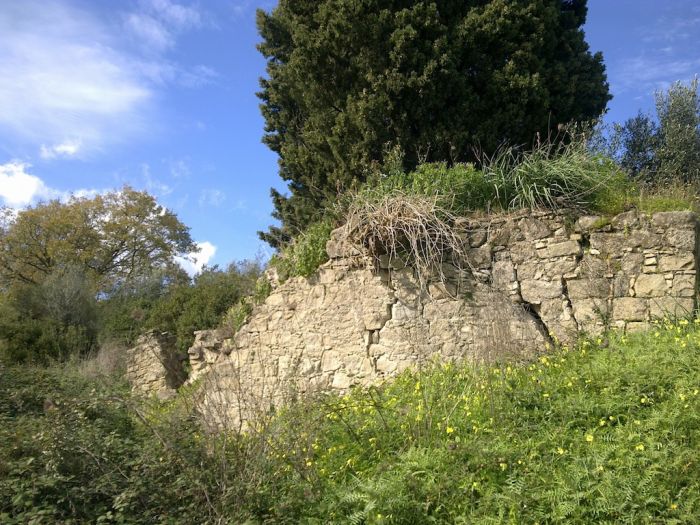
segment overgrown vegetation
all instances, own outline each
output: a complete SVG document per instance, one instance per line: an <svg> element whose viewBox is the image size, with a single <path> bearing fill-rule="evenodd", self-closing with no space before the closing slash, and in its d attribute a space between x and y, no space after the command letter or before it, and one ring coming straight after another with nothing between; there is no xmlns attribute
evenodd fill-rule
<svg viewBox="0 0 700 525"><path fill-rule="evenodd" d="M301 233L280 253L270 261L270 266L277 270L279 278L282 282L292 277L302 276L308 277L315 272L322 263L328 260L328 256L326 252L326 243L330 237L334 223L332 219L328 217L310 225L305 231Z"/></svg>
<svg viewBox="0 0 700 525"><path fill-rule="evenodd" d="M662 211L698 209L698 192L695 185L680 178L660 180L658 184L646 182L632 176L606 154L605 146L592 142L590 134L573 128L564 133L565 138L541 143L531 149L503 148L490 157L482 156L479 169L472 164L423 163L410 173L403 170L403 153L398 147L385 154L387 160L359 190L349 193L326 212L326 218L311 225L306 232L299 235L270 262L277 269L282 280L295 276L310 276L327 258L325 246L333 226L345 225L344 238L376 257L383 255L403 258L421 274L439 269L443 259L464 260L460 241L453 231L455 219L475 213L508 211L525 208L557 210L561 209L606 215L612 215L634 208L647 213Z"/></svg>
<svg viewBox="0 0 700 525"><path fill-rule="evenodd" d="M700 442L700 324L683 320L658 324L649 333L583 341L574 347L554 349L530 364L503 363L481 368L452 364L432 364L377 387L300 401L243 434L205 434L188 415L196 401L183 392L178 402L151 406L131 398L125 385L115 381L89 379L69 367L13 367L0 370L0 520L4 523L342 523L696 523L700 518L700 479L697 452Z"/></svg>
<svg viewBox="0 0 700 525"><path fill-rule="evenodd" d="M610 97L601 53L590 53L582 28L587 16L586 1L531 0L524 4L496 0L472 2L414 0L369 3L358 0L283 0L269 12L258 11L257 23L262 39L259 49L268 63L266 78L261 81L261 108L266 123L264 141L280 158L280 175L289 185L289 196L272 189L274 216L281 224L260 235L274 247L283 246L333 207L339 195L363 184L375 163L385 163L386 145L404 150L402 169L411 171L424 162L473 162L475 144L491 155L504 143L530 145L538 132L545 136L559 124L598 118Z"/></svg>

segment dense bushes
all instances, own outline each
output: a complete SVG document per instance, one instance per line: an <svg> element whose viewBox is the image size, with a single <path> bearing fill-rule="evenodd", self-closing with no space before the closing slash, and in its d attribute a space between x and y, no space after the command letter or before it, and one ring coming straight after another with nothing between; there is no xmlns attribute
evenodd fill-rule
<svg viewBox="0 0 700 525"><path fill-rule="evenodd" d="M261 271L260 264L247 262L230 265L225 271L216 267L206 269L191 281L182 271L157 271L125 283L97 300L88 287L73 272L56 278L50 276L40 285L24 285L0 296L0 359L9 363L20 362L48 363L54 360L63 361L70 357L95 353L100 345L119 343L128 346L145 330L152 329L171 332L177 336L179 349L185 350L192 344L194 331L213 327L219 324L227 310L243 297L252 293Z"/></svg>
<svg viewBox="0 0 700 525"><path fill-rule="evenodd" d="M4 523L366 523L696 523L700 517L700 481L697 452L700 438L700 328L683 320L659 325L646 334L588 341L571 348L557 349L528 364L503 363L486 368L437 363L403 375L379 387L353 391L345 397L330 395L293 405L242 435L207 435L190 416L197 400L184 392L177 400L161 405L145 405L131 398L120 382L89 380L68 368L17 367L0 370L0 520Z"/></svg>

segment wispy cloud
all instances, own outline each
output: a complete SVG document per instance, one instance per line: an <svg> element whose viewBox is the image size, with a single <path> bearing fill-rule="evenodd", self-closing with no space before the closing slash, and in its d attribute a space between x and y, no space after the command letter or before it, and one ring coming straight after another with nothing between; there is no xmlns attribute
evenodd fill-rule
<svg viewBox="0 0 700 525"><path fill-rule="evenodd" d="M208 241L198 242L196 244L200 251L191 253L184 257L176 257L176 262L191 276L201 272L204 267L210 262L216 253L217 247Z"/></svg>
<svg viewBox="0 0 700 525"><path fill-rule="evenodd" d="M125 25L128 31L154 52L162 52L174 46L178 34L187 30L200 27L202 23L201 13L193 7L187 6L166 0L142 0L139 5L138 9L125 15Z"/></svg>
<svg viewBox="0 0 700 525"><path fill-rule="evenodd" d="M700 71L700 57L670 60L666 57L654 55L641 55L625 61L621 64L613 81L616 92L623 93L633 91L648 93L654 91L666 89L672 82L680 80L685 81L690 79Z"/></svg>
<svg viewBox="0 0 700 525"><path fill-rule="evenodd" d="M169 165L170 171L171 176L176 179L183 179L188 178L191 172L188 162L184 159L178 159L180 160L170 161Z"/></svg>
<svg viewBox="0 0 700 525"><path fill-rule="evenodd" d="M159 180L152 175L150 165L144 162L141 166L141 171L147 191L153 195L163 197L169 195L173 192L173 188L167 184Z"/></svg>
<svg viewBox="0 0 700 525"><path fill-rule="evenodd" d="M5 2L0 10L0 102L0 128L22 139L43 145L45 154L59 154L52 145L79 143L90 149L99 148L109 139L130 134L145 124L140 116L153 91L133 67L131 58L113 48L109 33L101 23L89 14L56 1L27 0L22 2Z"/></svg>
<svg viewBox="0 0 700 525"><path fill-rule="evenodd" d="M692 7L686 2L677 3L659 3L658 14L652 25L639 26L636 30L638 37L638 54L612 64L609 68L613 90L619 95L623 94L632 95L666 89L674 81L688 81L700 72L700 58L695 41L700 31L700 9L696 6Z"/></svg>
<svg viewBox="0 0 700 525"><path fill-rule="evenodd" d="M225 201L226 197L225 193L223 191L216 189L205 189L200 192L199 203L200 207L210 206L214 207L218 207Z"/></svg>
<svg viewBox="0 0 700 525"><path fill-rule="evenodd" d="M188 67L173 60L167 53L177 45L178 38L185 32L205 27L202 11L198 8L169 0L141 0L131 11L118 14L116 24L100 18L98 10L88 11L85 4L70 0L23 0L19 2L1 2L0 7L0 135L7 149L10 142L25 151L28 145L44 160L85 157L105 149L110 145L140 138L153 132L158 109L156 103L162 91L172 85L194 88L210 83L216 78L216 72L204 65ZM132 45L123 37L125 30L133 37Z"/></svg>
<svg viewBox="0 0 700 525"><path fill-rule="evenodd" d="M42 144L40 151L41 158L46 159L53 159L59 157L63 157L67 158L76 156L79 152L82 144L80 140L67 140L61 143L48 146Z"/></svg>

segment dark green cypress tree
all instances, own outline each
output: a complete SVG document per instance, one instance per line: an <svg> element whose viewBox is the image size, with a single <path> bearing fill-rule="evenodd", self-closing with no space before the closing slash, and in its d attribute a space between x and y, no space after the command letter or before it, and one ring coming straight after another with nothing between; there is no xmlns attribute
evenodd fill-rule
<svg viewBox="0 0 700 525"><path fill-rule="evenodd" d="M591 54L581 29L587 14L586 0L282 0L271 13L258 12L258 27L263 40L259 48L268 61L267 77L261 81L260 104L266 123L265 143L279 155L280 176L289 183L289 197L272 190L276 218L282 223L260 236L275 247L302 230L345 190L364 180L374 163L381 163L385 152L397 146L403 150L406 170L423 161L472 161L475 147L488 154L503 144L530 144L538 133L545 136L560 123L593 119L601 114L610 98L601 54Z"/></svg>

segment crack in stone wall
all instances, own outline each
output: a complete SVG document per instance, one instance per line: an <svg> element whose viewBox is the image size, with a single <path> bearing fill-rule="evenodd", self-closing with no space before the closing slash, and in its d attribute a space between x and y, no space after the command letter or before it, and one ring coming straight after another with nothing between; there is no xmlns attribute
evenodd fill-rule
<svg viewBox="0 0 700 525"><path fill-rule="evenodd" d="M327 245L330 259L311 279L295 278L276 288L234 338L220 332L199 332L190 353L193 380L200 379L203 404L209 420L220 426L248 419L296 396L331 390L343 392L355 385L375 384L430 359L483 361L507 357L519 359L534 355L554 339L569 343L580 333L597 334L609 327L630 331L646 328L654 317L686 315L695 309L697 292L697 217L689 212L666 212L648 216L632 211L610 219L585 215L575 220L564 214L537 212L497 216L479 220L460 219L455 227L467 246L467 260L457 266L443 265L444 282L436 279L422 289L413 271L401 261L372 260L344 243L336 231Z"/></svg>

